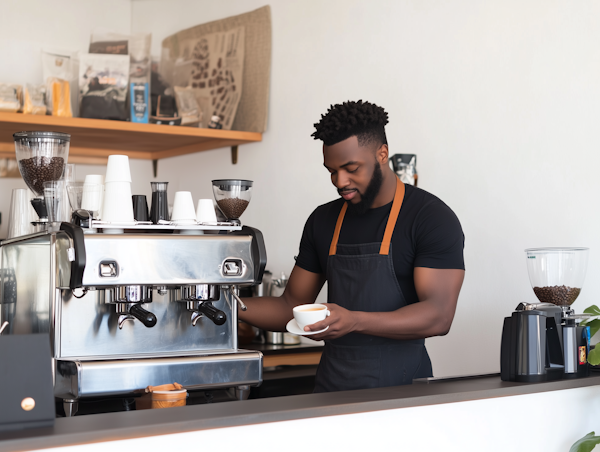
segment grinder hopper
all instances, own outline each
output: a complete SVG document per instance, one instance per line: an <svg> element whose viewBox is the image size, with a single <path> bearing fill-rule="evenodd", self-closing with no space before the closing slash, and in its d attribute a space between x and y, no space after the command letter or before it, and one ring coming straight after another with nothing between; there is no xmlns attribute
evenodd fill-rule
<svg viewBox="0 0 600 452"><path fill-rule="evenodd" d="M16 156L20 172L26 184L36 196L31 202L42 222L47 220L47 213L43 198L44 190L44 182L58 180L62 177L68 156L70 141L70 135L66 133L39 131L16 132L13 136L15 143Z"/></svg>
<svg viewBox="0 0 600 452"><path fill-rule="evenodd" d="M525 250L527 255L527 265L529 276L535 295L540 301L554 304L561 307L567 311L579 295L584 281L587 267L589 248L535 248Z"/></svg>

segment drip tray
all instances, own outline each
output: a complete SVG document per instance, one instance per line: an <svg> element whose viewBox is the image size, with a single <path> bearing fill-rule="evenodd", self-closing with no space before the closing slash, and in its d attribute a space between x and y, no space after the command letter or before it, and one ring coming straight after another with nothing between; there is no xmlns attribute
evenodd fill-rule
<svg viewBox="0 0 600 452"><path fill-rule="evenodd" d="M104 398L92 398L82 399L78 401L78 408L76 416L128 411L136 411L136 397L106 397ZM217 390L202 390L192 391L188 390L188 397L185 405L198 405L236 401L238 400L232 390L222 389ZM56 399L56 417L65 417L65 414L62 399Z"/></svg>

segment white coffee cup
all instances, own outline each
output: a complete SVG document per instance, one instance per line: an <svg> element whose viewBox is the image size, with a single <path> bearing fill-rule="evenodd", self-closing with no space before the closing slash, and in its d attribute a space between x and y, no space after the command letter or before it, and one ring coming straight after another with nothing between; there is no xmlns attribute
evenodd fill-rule
<svg viewBox="0 0 600 452"><path fill-rule="evenodd" d="M81 208L92 212L95 219L101 218L101 212L103 203L104 191L104 176L94 174L90 174L85 177L81 204Z"/></svg>
<svg viewBox="0 0 600 452"><path fill-rule="evenodd" d="M217 222L216 213L214 205L212 199L199 199L197 207L196 216L197 221L201 223L213 223Z"/></svg>
<svg viewBox="0 0 600 452"><path fill-rule="evenodd" d="M171 214L171 220L180 224L196 224L196 213L191 192L187 191L177 191L175 195L173 206L173 210Z"/></svg>
<svg viewBox="0 0 600 452"><path fill-rule="evenodd" d="M128 156L124 155L110 155L108 158L107 168L106 171L105 182L131 182L131 176Z"/></svg>
<svg viewBox="0 0 600 452"><path fill-rule="evenodd" d="M103 216L101 220L116 223L134 223L133 208L131 197L131 183L127 182L106 182L105 184L104 203L102 211Z"/></svg>
<svg viewBox="0 0 600 452"><path fill-rule="evenodd" d="M299 327L303 330L305 326L310 325L323 320L330 315L330 312L325 305L314 303L316 304L306 304L297 306L293 308L293 312L294 318Z"/></svg>

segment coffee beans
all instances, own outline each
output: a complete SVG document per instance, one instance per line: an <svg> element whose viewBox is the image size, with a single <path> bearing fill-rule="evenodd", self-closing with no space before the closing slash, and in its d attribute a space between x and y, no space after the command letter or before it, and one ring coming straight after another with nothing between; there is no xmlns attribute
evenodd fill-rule
<svg viewBox="0 0 600 452"><path fill-rule="evenodd" d="M552 303L559 306L569 306L576 300L580 293L581 289L579 288L573 288L564 285L560 286L533 287L533 289L536 296L542 302Z"/></svg>
<svg viewBox="0 0 600 452"><path fill-rule="evenodd" d="M238 219L242 214L250 203L246 200L238 198L225 198L216 202L221 210L228 219Z"/></svg>
<svg viewBox="0 0 600 452"><path fill-rule="evenodd" d="M21 160L18 162L20 171L23 178L27 185L37 194L43 194L44 188L43 183L47 181L58 180L62 175L65 163L63 158L59 157L52 157L52 158L41 156Z"/></svg>

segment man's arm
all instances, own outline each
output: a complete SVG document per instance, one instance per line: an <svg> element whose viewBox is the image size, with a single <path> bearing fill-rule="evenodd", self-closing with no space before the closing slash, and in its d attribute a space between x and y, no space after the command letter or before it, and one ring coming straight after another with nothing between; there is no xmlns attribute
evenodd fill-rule
<svg viewBox="0 0 600 452"><path fill-rule="evenodd" d="M323 321L305 327L305 331L317 331L329 326L326 332L311 336L315 340L334 339L351 332L355 332L401 340L408 340L448 334L454 317L457 301L464 277L464 270L452 269L437 269L418 267L414 269L414 280L419 302L411 304L391 312L371 312L349 311L335 304L326 304L332 314Z"/></svg>
<svg viewBox="0 0 600 452"><path fill-rule="evenodd" d="M314 303L325 281L324 275L307 271L295 265L291 274L283 294L279 297L270 297L244 298L243 300L247 307L247 311L238 310L238 315L240 319L247 323L268 331L285 331L285 326L293 317L292 310L296 305Z"/></svg>

